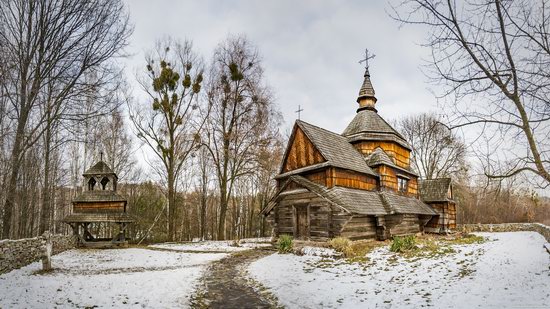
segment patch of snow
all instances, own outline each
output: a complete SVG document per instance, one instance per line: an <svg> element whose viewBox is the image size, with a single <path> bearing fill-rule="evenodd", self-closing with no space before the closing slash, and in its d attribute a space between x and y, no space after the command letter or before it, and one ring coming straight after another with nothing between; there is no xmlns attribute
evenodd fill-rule
<svg viewBox="0 0 550 309"><path fill-rule="evenodd" d="M335 257L341 255L333 249L331 248L314 247L308 246L304 246L306 247L301 248L300 253L303 255L311 256L330 257Z"/></svg>
<svg viewBox="0 0 550 309"><path fill-rule="evenodd" d="M195 242L173 243L164 243L151 245L148 247L155 248L166 249L179 251L198 252L234 252L246 250L254 248L267 247L272 245L263 241L265 239L247 239L241 240L236 246L234 241L207 241Z"/></svg>
<svg viewBox="0 0 550 309"><path fill-rule="evenodd" d="M209 262L223 258L226 254L208 254L172 252L130 248L132 249L100 250L70 250L52 257L54 271L47 273L39 273L41 266L40 261L0 276L0 308L42 308L65 307L90 307L94 306L111 308L124 306L137 308L150 307L159 307L163 308L188 306L189 298L193 293L198 280Z"/></svg>
<svg viewBox="0 0 550 309"><path fill-rule="evenodd" d="M406 259L389 251L387 246L376 249L366 256L370 259L366 264L358 263L350 263L342 259L334 259L328 264L326 258L314 256L299 256L287 254L274 254L254 262L249 266L248 271L253 279L263 283L278 298L282 305L292 308L406 308L432 307L437 308L550 308L550 258L541 244L547 243L540 234L533 232L512 232L510 233L475 233L490 239L486 243L478 244L452 246L457 252L437 257Z"/></svg>
<svg viewBox="0 0 550 309"><path fill-rule="evenodd" d="M241 243L271 243L272 238L270 237L259 237L257 238L245 238L240 240Z"/></svg>

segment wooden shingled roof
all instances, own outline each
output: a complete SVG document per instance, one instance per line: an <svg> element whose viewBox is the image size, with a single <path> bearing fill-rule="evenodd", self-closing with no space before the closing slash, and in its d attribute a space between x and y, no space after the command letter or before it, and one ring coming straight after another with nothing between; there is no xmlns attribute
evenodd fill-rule
<svg viewBox="0 0 550 309"><path fill-rule="evenodd" d="M73 199L73 202L83 202L87 203L87 202L91 203L98 202L124 202L128 201L122 196L113 191L109 190L96 190L92 191L85 191Z"/></svg>
<svg viewBox="0 0 550 309"><path fill-rule="evenodd" d="M400 134L389 124L381 117L380 117L376 111L368 109L364 109L357 112L357 114L344 131L342 135L346 137L350 143L360 140L376 140L385 141L387 140L395 142L407 149L411 150L410 146L404 137Z"/></svg>
<svg viewBox="0 0 550 309"><path fill-rule="evenodd" d="M366 163L362 155L350 144L346 138L338 134L297 119L296 124L305 134L326 160L326 162L320 163L318 167L328 166L333 166L375 176L379 176ZM287 173L282 174L276 177L279 178L284 177L298 173L301 170L294 170ZM313 168L317 167L315 165L308 168Z"/></svg>
<svg viewBox="0 0 550 309"><path fill-rule="evenodd" d="M375 166L379 165L383 165L394 166L395 164L383 149L379 147L377 147L366 159L368 165L372 167Z"/></svg>
<svg viewBox="0 0 550 309"><path fill-rule="evenodd" d="M382 148L378 147L365 159L369 167L375 167L379 165L386 165L403 172L416 176L418 176L416 172L415 172L410 168L404 168L397 165L393 161L385 151Z"/></svg>
<svg viewBox="0 0 550 309"><path fill-rule="evenodd" d="M413 197L409 197L401 195L388 191L381 191L379 194L386 205L390 208L393 213L402 214L412 214L431 215L435 215L437 214L431 207L420 200Z"/></svg>
<svg viewBox="0 0 550 309"><path fill-rule="evenodd" d="M99 161L94 165L90 168L84 172L83 176L94 175L100 175L115 174L111 168L104 162L103 161Z"/></svg>
<svg viewBox="0 0 550 309"><path fill-rule="evenodd" d="M448 192L451 186L451 178L439 178L437 179L429 179L420 181L420 197L422 201L429 202L441 202L452 201L448 196Z"/></svg>
<svg viewBox="0 0 550 309"><path fill-rule="evenodd" d="M350 212L365 215L384 215L388 214L388 210L382 200L380 199L379 192L348 188L344 187L334 187L329 190L342 201L343 207L345 208Z"/></svg>
<svg viewBox="0 0 550 309"><path fill-rule="evenodd" d="M271 211L280 197L280 193L284 190L289 183L293 182L321 197L333 205L340 207L350 213L354 213L364 215L416 214L436 215L435 211L429 206L416 198L403 196L389 192L370 191L335 186L337 187L328 188L320 184L311 181L302 176L296 175L291 177L284 183L265 209L260 213L266 215Z"/></svg>
<svg viewBox="0 0 550 309"><path fill-rule="evenodd" d="M367 68L364 75L364 80L362 85L360 89L357 101L358 102L363 98L372 98L376 101L375 95L375 91L370 79L370 74L368 68Z"/></svg>

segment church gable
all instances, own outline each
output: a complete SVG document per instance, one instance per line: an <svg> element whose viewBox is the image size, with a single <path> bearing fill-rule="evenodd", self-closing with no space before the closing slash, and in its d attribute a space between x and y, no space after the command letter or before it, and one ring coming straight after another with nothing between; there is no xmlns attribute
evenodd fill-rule
<svg viewBox="0 0 550 309"><path fill-rule="evenodd" d="M289 142L288 147L283 162L281 172L283 173L304 167L324 162L326 161L319 151L299 126L295 126L294 131Z"/></svg>

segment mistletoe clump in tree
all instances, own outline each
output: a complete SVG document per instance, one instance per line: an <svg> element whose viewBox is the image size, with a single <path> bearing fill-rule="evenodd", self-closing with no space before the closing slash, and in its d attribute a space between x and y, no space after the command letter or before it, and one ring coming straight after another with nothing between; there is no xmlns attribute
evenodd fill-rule
<svg viewBox="0 0 550 309"><path fill-rule="evenodd" d="M198 96L203 78L202 62L192 50L191 42L175 43L169 41L157 46L167 46L163 48L157 47L157 57L149 57L146 78L140 81L141 85L153 101L152 106L138 106L130 109L131 118L137 131L139 138L153 150L156 155L157 161L153 166L166 184L168 205L168 240L174 240L176 232L176 198L178 178L187 160L200 142L199 132L204 122L204 117L201 118ZM155 64L154 58L157 58L159 65Z"/></svg>

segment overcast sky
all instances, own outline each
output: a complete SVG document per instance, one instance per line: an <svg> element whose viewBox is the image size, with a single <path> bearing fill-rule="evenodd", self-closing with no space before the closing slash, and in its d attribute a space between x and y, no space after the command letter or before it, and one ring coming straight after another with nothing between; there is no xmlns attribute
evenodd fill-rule
<svg viewBox="0 0 550 309"><path fill-rule="evenodd" d="M354 116L357 108L356 98L363 79L364 67L358 63L367 48L377 56L370 63L371 78L378 100L377 107L381 115L388 120L396 119L402 116L436 109L436 100L428 89L425 77L421 71L422 59L429 51L417 45L423 40L421 29L408 27L399 29L399 24L391 19L386 12L391 7L384 1L167 1L133 0L127 2L135 29L128 51L134 55L129 60L129 79L133 81L135 70L145 68L143 51L152 48L156 39L168 35L180 40L191 39L197 51L209 61L215 46L229 34L244 34L258 47L263 59L266 80L273 90L285 121L282 131L287 131L297 117L296 111L299 105L303 108L302 119L333 131L341 133ZM135 87L135 93L139 94L140 89Z"/></svg>

